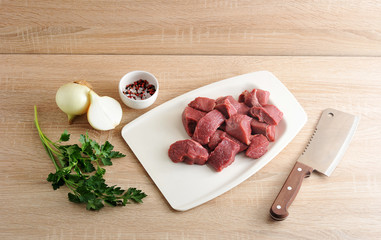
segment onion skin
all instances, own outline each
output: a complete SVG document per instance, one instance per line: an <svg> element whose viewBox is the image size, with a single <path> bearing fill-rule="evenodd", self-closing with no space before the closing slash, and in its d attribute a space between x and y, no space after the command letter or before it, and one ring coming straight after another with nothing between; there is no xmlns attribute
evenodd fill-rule
<svg viewBox="0 0 381 240"><path fill-rule="evenodd" d="M93 88L91 84L85 80L77 80L79 81L75 81L73 82L87 87L91 90L93 90Z"/></svg>
<svg viewBox="0 0 381 240"><path fill-rule="evenodd" d="M59 108L68 115L68 121L70 125L74 118L79 115L86 113L88 109L90 104L90 100L89 93L91 89L81 83L76 83L72 82L61 86L57 91L56 96L56 102Z"/></svg>

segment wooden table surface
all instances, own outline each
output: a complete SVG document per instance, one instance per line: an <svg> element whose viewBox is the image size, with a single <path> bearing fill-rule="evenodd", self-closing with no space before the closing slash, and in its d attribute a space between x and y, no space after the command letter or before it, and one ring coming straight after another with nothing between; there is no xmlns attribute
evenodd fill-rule
<svg viewBox="0 0 381 240"><path fill-rule="evenodd" d="M41 1L0 1L0 168L0 239L341 239L379 239L381 232L381 120L381 1L239 1L206 0L202 1ZM308 115L308 121L299 133L274 159L258 172L236 187L209 202L185 212L173 210L122 138L120 132L124 125L157 106L186 92L223 79L260 70L268 70L275 74L295 96ZM132 204L122 208L107 207L97 212L86 211L84 206L67 201L67 187L54 192L45 177L55 169L40 142L33 120L33 104L38 106L41 127L48 137L56 140L65 129L71 133L74 141L85 131L98 142L108 140L127 157L115 160L113 166L107 166L106 182L124 187L138 187L148 194L143 204ZM323 110L330 107L361 116L360 124L348 149L339 165L330 177L315 173L304 182L299 194L290 208L290 216L284 222L273 221L269 215L269 209L297 158L303 151ZM153 106L144 110L134 110L123 105L122 123L113 131L96 131L88 124L85 116L81 116L71 125L67 125L65 114L55 105L55 91L65 83L80 79L88 80L100 95L110 96L120 101L117 91L118 80L126 73L137 69L149 71L157 77L160 83L159 97Z"/></svg>

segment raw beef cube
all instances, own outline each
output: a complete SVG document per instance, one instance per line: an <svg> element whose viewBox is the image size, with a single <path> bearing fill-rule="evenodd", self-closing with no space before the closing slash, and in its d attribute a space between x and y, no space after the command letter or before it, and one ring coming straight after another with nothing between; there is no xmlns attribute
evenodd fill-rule
<svg viewBox="0 0 381 240"><path fill-rule="evenodd" d="M248 115L250 110L250 106L249 108L245 103L239 103L238 110L237 108L237 113L240 114Z"/></svg>
<svg viewBox="0 0 381 240"><path fill-rule="evenodd" d="M208 162L216 171L220 172L220 171L228 166L234 161L235 157L239 150L239 144L238 144L231 140L227 138L224 138L218 145L210 155Z"/></svg>
<svg viewBox="0 0 381 240"><path fill-rule="evenodd" d="M208 144L209 149L214 150L219 143L221 142L224 137L226 137L226 132L225 132L221 130L216 130L213 135L212 135Z"/></svg>
<svg viewBox="0 0 381 240"><path fill-rule="evenodd" d="M255 88L252 92L244 91L244 102L247 106L251 107L256 106L261 106L261 104L260 104L256 95L256 93Z"/></svg>
<svg viewBox="0 0 381 240"><path fill-rule="evenodd" d="M253 89L252 93L255 90L257 99L258 99L258 101L262 106L267 105L269 99L270 93L270 92L263 90L259 89Z"/></svg>
<svg viewBox="0 0 381 240"><path fill-rule="evenodd" d="M251 130L251 126L250 124L252 120L252 118L246 115L239 114L235 114L237 115L234 115L230 118L226 120L226 132L243 143L247 145L251 144L250 143Z"/></svg>
<svg viewBox="0 0 381 240"><path fill-rule="evenodd" d="M267 104L269 97L270 93L267 91L259 89L254 89L250 92L246 90L239 96L239 102L244 102L247 106L252 107L254 106L259 107Z"/></svg>
<svg viewBox="0 0 381 240"><path fill-rule="evenodd" d="M208 144L209 140L212 135L217 129L225 120L225 119L222 113L221 113L217 110L212 110L199 120L197 124L193 135L192 138L197 141L203 145Z"/></svg>
<svg viewBox="0 0 381 240"><path fill-rule="evenodd" d="M275 139L276 126L274 125L270 125L266 123L262 122L260 122L256 119L252 119L251 124L251 128L253 133L256 134L261 134L265 136L266 136L269 141L273 142Z"/></svg>
<svg viewBox="0 0 381 240"><path fill-rule="evenodd" d="M219 143L225 138L228 138L233 141L239 144L240 148L238 152L241 152L247 149L249 147L235 138L231 136L225 132L220 130L217 130L211 137L209 142L208 145L209 149L214 150Z"/></svg>
<svg viewBox="0 0 381 240"><path fill-rule="evenodd" d="M234 99L231 95L227 95L229 96L225 96L217 98L216 103L216 105L223 103L225 100L229 100L232 105L235 106L238 104L238 101Z"/></svg>
<svg viewBox="0 0 381 240"><path fill-rule="evenodd" d="M262 156L267 152L267 150L269 143L268 139L263 135L261 134L257 134L252 137L250 146L248 148L246 151L246 156L247 156L254 159L260 158Z"/></svg>
<svg viewBox="0 0 381 240"><path fill-rule="evenodd" d="M192 165L192 164L196 164L203 165L208 160L209 154L207 150L199 143L195 141L190 139L185 139L187 140L181 140L176 142L171 145L168 151L168 154L171 160L176 163L181 162L183 162Z"/></svg>
<svg viewBox="0 0 381 240"><path fill-rule="evenodd" d="M268 124L272 125L276 125L279 123L283 116L283 114L276 106L272 105L266 105L262 107L252 107L249 112L251 116L258 118L259 121L261 122L265 122Z"/></svg>
<svg viewBox="0 0 381 240"><path fill-rule="evenodd" d="M197 98L188 104L188 106L204 112L209 112L214 109L215 105L215 100L213 99L208 98L204 97L197 97Z"/></svg>
<svg viewBox="0 0 381 240"><path fill-rule="evenodd" d="M246 104L239 102L231 96L229 95L230 96L221 97L216 100L216 104L222 104L226 103L227 100L229 105L230 104L237 110L236 113L241 114L245 114L247 115L250 109ZM219 110L223 113L224 113L225 116L230 117L230 116L235 114L235 112L231 112L229 115L229 112L225 111L225 106L219 106L220 109L216 108ZM226 114L223 112L227 112Z"/></svg>
<svg viewBox="0 0 381 240"><path fill-rule="evenodd" d="M243 103L245 102L245 97L249 92L246 90L240 94L238 98L238 102Z"/></svg>
<svg viewBox="0 0 381 240"><path fill-rule="evenodd" d="M240 152L245 151L248 147L249 146L243 143L237 139L226 133L226 138L227 138L237 143L237 145L238 143L240 147L238 152Z"/></svg>
<svg viewBox="0 0 381 240"><path fill-rule="evenodd" d="M192 137L195 129L198 122L202 117L206 115L207 114L203 112L192 108L190 107L186 107L183 112L182 115L182 121L185 129L187 133L190 137Z"/></svg>
<svg viewBox="0 0 381 240"><path fill-rule="evenodd" d="M234 105L234 103L235 99L231 96L227 96L225 97L221 97L216 100L216 104L215 109L219 110L226 118L232 117L230 116L237 114L237 109Z"/></svg>

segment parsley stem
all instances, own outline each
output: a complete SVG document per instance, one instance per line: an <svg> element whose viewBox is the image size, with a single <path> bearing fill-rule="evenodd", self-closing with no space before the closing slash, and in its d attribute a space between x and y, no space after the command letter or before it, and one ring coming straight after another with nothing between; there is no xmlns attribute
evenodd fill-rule
<svg viewBox="0 0 381 240"><path fill-rule="evenodd" d="M95 160L95 161L97 165L98 168L102 168L101 167L99 163L98 159Z"/></svg>
<svg viewBox="0 0 381 240"><path fill-rule="evenodd" d="M39 126L38 122L37 120L36 124L40 137L44 144L54 153L58 155L60 155L60 152L52 148L51 145L53 145L57 150L57 148L52 141L43 134Z"/></svg>
<svg viewBox="0 0 381 240"><path fill-rule="evenodd" d="M46 144L43 144L44 147L49 156L53 163L57 171L60 169L60 168L56 162L53 154L49 148L48 148Z"/></svg>
<svg viewBox="0 0 381 240"><path fill-rule="evenodd" d="M37 106L35 104L34 109L34 117L35 117L34 121L39 134L40 138L45 145L54 153L56 154L60 154L59 152L51 148L52 147L48 144L50 143L55 147L56 147L54 143L48 138L44 135L39 125L38 120L37 110Z"/></svg>
<svg viewBox="0 0 381 240"><path fill-rule="evenodd" d="M78 195L77 192L72 188L76 188L79 186L74 183L70 181L65 178L64 179L65 183L68 188L76 195Z"/></svg>
<svg viewBox="0 0 381 240"><path fill-rule="evenodd" d="M58 165L54 156L54 152L56 154L61 154L56 151L52 149L48 142L49 141L51 142L42 132L39 125L38 120L37 110L37 106L35 104L34 109L34 114L35 120L34 118L35 125L38 131L40 139L41 140L44 147L54 165L57 171L58 170L61 168Z"/></svg>

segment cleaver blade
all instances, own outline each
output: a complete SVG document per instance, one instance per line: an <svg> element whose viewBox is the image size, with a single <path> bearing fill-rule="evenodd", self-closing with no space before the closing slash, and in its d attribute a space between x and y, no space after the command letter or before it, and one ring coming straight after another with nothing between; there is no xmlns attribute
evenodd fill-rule
<svg viewBox="0 0 381 240"><path fill-rule="evenodd" d="M310 176L311 173L315 170L329 177L336 167L346 151L359 123L359 117L354 115L343 112L330 108L323 110L319 121L310 140L301 156L298 159L271 207L270 212L272 218L276 220L283 220L289 215L287 210L295 198L301 186L303 179Z"/></svg>

